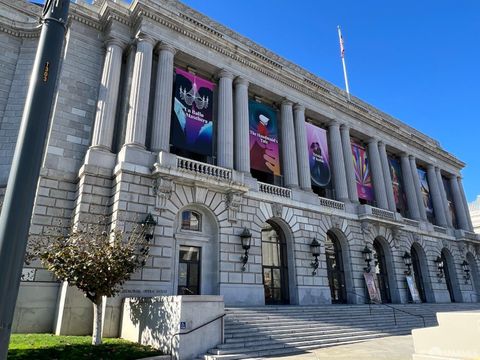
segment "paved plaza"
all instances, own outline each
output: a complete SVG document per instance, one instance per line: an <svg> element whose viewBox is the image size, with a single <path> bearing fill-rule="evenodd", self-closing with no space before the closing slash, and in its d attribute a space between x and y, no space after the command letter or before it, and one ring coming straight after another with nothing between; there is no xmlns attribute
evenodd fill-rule
<svg viewBox="0 0 480 360"><path fill-rule="evenodd" d="M395 336L382 338L353 344L324 348L310 351L306 353L282 357L268 358L279 360L315 360L319 359L348 360L410 360L414 351L413 346L412 335L406 335L404 336Z"/></svg>

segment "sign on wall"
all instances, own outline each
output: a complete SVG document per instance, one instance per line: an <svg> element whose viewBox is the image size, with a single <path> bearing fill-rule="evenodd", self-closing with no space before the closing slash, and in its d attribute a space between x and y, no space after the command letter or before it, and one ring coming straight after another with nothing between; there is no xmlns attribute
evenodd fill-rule
<svg viewBox="0 0 480 360"><path fill-rule="evenodd" d="M310 172L312 185L322 187L326 187L329 185L331 178L331 173L329 159L329 155L326 130L309 123L306 123L307 144L308 148Z"/></svg>
<svg viewBox="0 0 480 360"><path fill-rule="evenodd" d="M364 272L364 277L369 296L370 300L375 303L382 303L381 294L379 290L377 275L375 273L371 272Z"/></svg>
<svg viewBox="0 0 480 360"><path fill-rule="evenodd" d="M411 296L414 303L421 303L421 301L419 293L414 280L414 277L410 275L409 275L405 277L407 278L406 279Z"/></svg>
<svg viewBox="0 0 480 360"><path fill-rule="evenodd" d="M405 194L403 188L403 180L401 166L400 162L395 158L389 156L388 158L391 178L392 182L392 186L395 200L396 208L400 210L400 213L404 214L406 211L407 205L406 207Z"/></svg>
<svg viewBox="0 0 480 360"><path fill-rule="evenodd" d="M358 197L365 200L370 201L374 201L374 194L372 181L369 166L366 150L365 148L357 144L352 142L351 144L353 159L354 166L355 176L357 187Z"/></svg>
<svg viewBox="0 0 480 360"><path fill-rule="evenodd" d="M250 165L252 169L271 174L277 176L281 176L280 167L280 157L278 132L277 113L275 109L267 105L259 103L249 99L249 130L250 152Z"/></svg>
<svg viewBox="0 0 480 360"><path fill-rule="evenodd" d="M187 72L179 68L175 68L174 100L171 127L171 141L172 145L181 149L208 156L212 156L213 152L213 92L215 84L200 77Z"/></svg>
<svg viewBox="0 0 480 360"><path fill-rule="evenodd" d="M428 218L430 222L433 222L434 216L433 205L430 193L429 186L427 178L427 174L424 170L417 168L417 172L419 177L420 185L421 189L422 197L426 212Z"/></svg>

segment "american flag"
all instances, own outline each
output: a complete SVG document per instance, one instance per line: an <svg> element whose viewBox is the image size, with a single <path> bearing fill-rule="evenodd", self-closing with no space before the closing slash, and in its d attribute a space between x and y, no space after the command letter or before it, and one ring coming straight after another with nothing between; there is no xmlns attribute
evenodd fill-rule
<svg viewBox="0 0 480 360"><path fill-rule="evenodd" d="M344 58L345 51L343 38L339 27L338 28L339 36L340 48L340 52L341 58Z"/></svg>

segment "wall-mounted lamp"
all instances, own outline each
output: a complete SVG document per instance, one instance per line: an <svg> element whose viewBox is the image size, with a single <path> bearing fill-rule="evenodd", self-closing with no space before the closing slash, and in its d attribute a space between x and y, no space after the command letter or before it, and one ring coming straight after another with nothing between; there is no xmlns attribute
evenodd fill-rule
<svg viewBox="0 0 480 360"><path fill-rule="evenodd" d="M368 248L367 244L364 249L362 251L363 256L366 263L366 268L365 266L364 271L368 273L371 271L371 267L370 263L372 260L372 250Z"/></svg>
<svg viewBox="0 0 480 360"><path fill-rule="evenodd" d="M405 270L405 275L411 275L411 269L412 263L411 256L409 252L405 251L405 252L402 258L403 258L404 263L407 268L406 272Z"/></svg>
<svg viewBox="0 0 480 360"><path fill-rule="evenodd" d="M461 265L462 265L462 268L465 274L464 273L465 284L468 284L468 282L470 279L470 270L469 263L465 260L464 260Z"/></svg>
<svg viewBox="0 0 480 360"><path fill-rule="evenodd" d="M437 257L434 261L437 266L437 276L439 279L443 277L444 275L443 268L444 270L444 264L442 258L439 256L437 256Z"/></svg>
<svg viewBox="0 0 480 360"><path fill-rule="evenodd" d="M144 220L143 220L139 223L142 227L142 230L144 234L144 236L148 243L153 237L154 229L157 223L156 222L153 217L150 213L148 213Z"/></svg>
<svg viewBox="0 0 480 360"><path fill-rule="evenodd" d="M319 267L319 262L318 258L320 254L320 243L314 238L311 243L310 246L311 253L314 258L314 259L311 263L311 267L313 268L312 275L316 275L318 267Z"/></svg>
<svg viewBox="0 0 480 360"><path fill-rule="evenodd" d="M241 260L243 264L242 267L242 271L246 271L246 265L248 261L249 256L248 255L249 250L251 246L251 240L252 236L250 230L246 228L244 228L244 229L240 235L241 240L242 248L244 251L244 255L241 256Z"/></svg>

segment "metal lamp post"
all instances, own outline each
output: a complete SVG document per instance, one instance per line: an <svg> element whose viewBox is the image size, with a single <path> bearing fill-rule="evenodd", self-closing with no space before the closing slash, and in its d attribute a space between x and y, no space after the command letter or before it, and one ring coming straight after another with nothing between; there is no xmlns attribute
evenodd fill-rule
<svg viewBox="0 0 480 360"><path fill-rule="evenodd" d="M246 271L246 265L248 261L249 257L249 250L251 246L251 240L252 236L250 231L246 228L244 228L244 229L240 235L242 247L243 251L244 249L244 253L241 257L241 260L243 264L242 267L242 271Z"/></svg>
<svg viewBox="0 0 480 360"><path fill-rule="evenodd" d="M405 271L405 275L411 275L411 271L412 261L410 253L409 254L406 250L405 252L402 258L403 258L405 266L407 267L407 270Z"/></svg>
<svg viewBox="0 0 480 360"><path fill-rule="evenodd" d="M320 255L320 243L314 238L311 243L310 246L311 252L314 259L311 263L311 267L313 268L312 275L316 275L318 267L319 267L319 262L318 258Z"/></svg>
<svg viewBox="0 0 480 360"><path fill-rule="evenodd" d="M69 6L69 0L47 0L44 7L42 16L43 24L31 77L15 151L6 190L3 207L0 219L0 293L2 297L0 309L0 360L6 359L16 301L17 299L28 234L38 177L43 156L43 152L55 90L65 32Z"/></svg>

